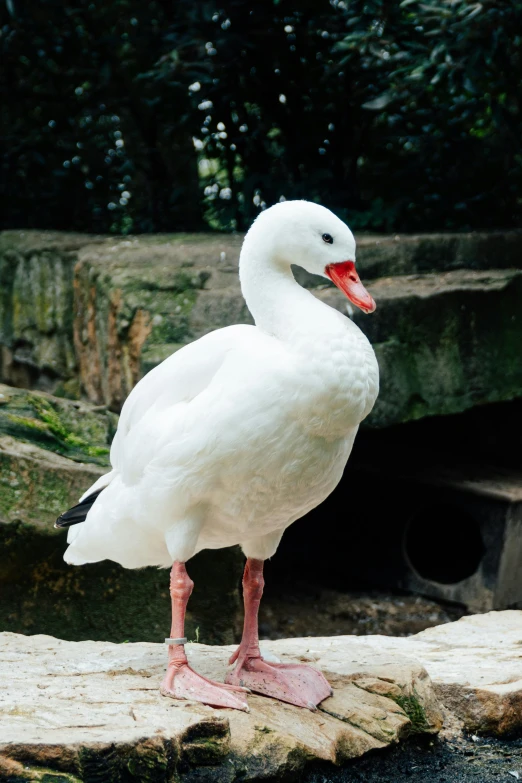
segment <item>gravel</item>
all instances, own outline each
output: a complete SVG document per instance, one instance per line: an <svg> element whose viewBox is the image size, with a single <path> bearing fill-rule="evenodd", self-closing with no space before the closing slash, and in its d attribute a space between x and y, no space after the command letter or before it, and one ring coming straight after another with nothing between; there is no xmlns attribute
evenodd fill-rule
<svg viewBox="0 0 522 783"><path fill-rule="evenodd" d="M371 753L352 764L340 768L324 765L311 766L302 778L301 783L500 783L513 783L517 780L522 781L522 739L515 739L509 742L457 734L457 736L423 740L416 738L388 750Z"/></svg>

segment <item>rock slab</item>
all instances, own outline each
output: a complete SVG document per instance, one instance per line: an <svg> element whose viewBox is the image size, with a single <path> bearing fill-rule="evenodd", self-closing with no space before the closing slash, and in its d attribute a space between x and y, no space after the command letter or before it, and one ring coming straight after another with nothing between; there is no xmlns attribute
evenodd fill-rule
<svg viewBox="0 0 522 783"><path fill-rule="evenodd" d="M438 697L443 704L461 720L465 729L471 732L501 736L520 736L522 729L522 610L505 610L464 617L456 622L427 629L409 638L369 637L379 649L416 657L428 670Z"/></svg>
<svg viewBox="0 0 522 783"><path fill-rule="evenodd" d="M320 760L339 764L399 741L410 733L436 733L442 724L439 700L470 731L516 736L522 729L522 611L509 610L473 616L427 630L408 638L375 636L290 639L264 643L265 653L281 660L305 662L323 669L335 691L315 714L256 695L249 695L250 714L214 709L196 703L171 701L158 695L158 683L164 670L166 651L163 645L143 643L118 645L105 642L67 642L49 637L0 633L0 781L41 781L45 783L92 781L227 781L295 778L309 761ZM187 651L193 665L206 675L222 681L231 648L190 644Z"/></svg>
<svg viewBox="0 0 522 783"><path fill-rule="evenodd" d="M248 695L250 713L215 709L196 703L170 700L159 695L158 686L165 666L166 646L146 643L116 645L103 642L68 642L49 637L0 633L0 781L18 773L21 780L39 780L39 767L62 772L68 780L141 781L169 781L175 778L226 781L292 777L310 760L323 760L339 764L395 742L412 733L436 733L442 724L440 711L429 677L421 664L400 654L379 651L365 640L351 637L291 640L267 643L271 654L284 661L301 661L319 667L331 681L335 693L314 713L259 696ZM187 652L192 663L203 674L222 681L232 647L211 647L190 643Z"/></svg>

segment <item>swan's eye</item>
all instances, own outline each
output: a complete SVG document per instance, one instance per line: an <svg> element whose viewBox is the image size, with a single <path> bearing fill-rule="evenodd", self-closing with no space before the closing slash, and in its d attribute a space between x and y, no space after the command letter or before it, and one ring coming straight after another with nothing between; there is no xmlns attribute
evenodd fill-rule
<svg viewBox="0 0 522 783"><path fill-rule="evenodd" d="M333 244L333 238L330 234L326 233L325 232L322 236L323 241L329 244Z"/></svg>

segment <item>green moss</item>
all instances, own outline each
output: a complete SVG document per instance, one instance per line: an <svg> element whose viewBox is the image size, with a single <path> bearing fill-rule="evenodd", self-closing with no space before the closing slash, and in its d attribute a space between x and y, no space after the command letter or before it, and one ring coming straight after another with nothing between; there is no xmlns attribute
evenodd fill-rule
<svg viewBox="0 0 522 783"><path fill-rule="evenodd" d="M132 747L114 745L98 750L90 748L82 748L79 752L81 772L82 783L130 783L134 781L138 783L165 783L172 780L178 758L172 742L159 737L142 740Z"/></svg>
<svg viewBox="0 0 522 783"><path fill-rule="evenodd" d="M443 294L392 300L383 308L381 317L357 321L372 343L378 359L381 376L381 390L374 409L362 426L378 428L429 416L456 414L486 402L498 402L520 397L522 390L522 364L520 360L520 345L522 338L522 312L519 305L522 294L522 276L510 272L502 278L497 277L492 281L469 279L465 285Z"/></svg>
<svg viewBox="0 0 522 783"><path fill-rule="evenodd" d="M117 318L118 336L126 341L129 328L133 321L137 310L144 310L150 313L151 332L147 339L147 343L161 344L170 343L187 343L193 336L190 318L194 305L197 301L198 293L197 289L188 289L182 292L176 292L160 289L156 290L144 288L139 288L135 291L125 292L125 296L118 311Z"/></svg>
<svg viewBox="0 0 522 783"><path fill-rule="evenodd" d="M96 457L101 457L110 454L110 448L106 447L87 446L86 451L89 456Z"/></svg>
<svg viewBox="0 0 522 783"><path fill-rule="evenodd" d="M71 506L99 474L89 469L77 469L74 463L46 464L44 451L40 453L35 449L29 458L21 457L14 451L0 450L0 518L3 522L14 523L20 521L41 529L52 531L55 519L63 510ZM44 460L34 457L43 454Z"/></svg>
<svg viewBox="0 0 522 783"><path fill-rule="evenodd" d="M48 427L51 432L58 438L73 445L86 445L85 441L69 432L61 420L56 411L51 405L44 402L42 398L33 396L30 400L41 419Z"/></svg>
<svg viewBox="0 0 522 783"><path fill-rule="evenodd" d="M166 271L162 269L163 279L157 275L157 270L153 270L153 275L147 275L148 270L144 270L143 274L136 278L134 270L117 273L118 281L124 285L126 293L140 293L147 291L157 294L161 292L167 292L172 295L187 293L202 289L210 276L207 271L182 269L175 272L171 270Z"/></svg>
<svg viewBox="0 0 522 783"><path fill-rule="evenodd" d="M36 767L17 761L8 758L0 754L0 780L3 783L84 783L78 777L70 773L55 770L45 767Z"/></svg>
<svg viewBox="0 0 522 783"><path fill-rule="evenodd" d="M220 764L229 752L230 748L230 726L227 719L218 718L203 721L186 729L181 741L182 761L182 766L211 766Z"/></svg>
<svg viewBox="0 0 522 783"><path fill-rule="evenodd" d="M48 246L43 235L35 235L42 243L40 247L34 247L31 252L22 251L15 240L13 252L6 249L0 253L0 287L2 291L0 298L0 340L7 350L9 358L3 369L3 378L19 385L30 386L38 382L38 374L44 374L46 383L60 384L60 378L67 382L76 371L73 338L73 268L76 254L64 248ZM23 345L23 357L18 357L19 345Z"/></svg>
<svg viewBox="0 0 522 783"><path fill-rule="evenodd" d="M411 722L410 733L415 734L420 734L430 730L430 725L427 720L425 712L415 692L410 696L405 695L395 696L389 696L404 710Z"/></svg>
<svg viewBox="0 0 522 783"><path fill-rule="evenodd" d="M167 781L168 759L164 751L153 753L137 753L131 754L126 766L133 778L140 783L160 783L160 781Z"/></svg>
<svg viewBox="0 0 522 783"><path fill-rule="evenodd" d="M40 769L32 768L30 769L31 777L28 779L32 782L45 783L84 783L79 778L71 774L56 771L44 768Z"/></svg>
<svg viewBox="0 0 522 783"><path fill-rule="evenodd" d="M92 462L104 466L108 465L109 444L114 432L114 422L107 412L91 412L87 405L72 404L43 394L2 386L3 403L0 407L0 435L5 434L81 462Z"/></svg>
<svg viewBox="0 0 522 783"><path fill-rule="evenodd" d="M67 399L76 400L81 397L81 390L80 383L78 378L71 378L73 379L66 380L57 384L53 391L54 396Z"/></svg>
<svg viewBox="0 0 522 783"><path fill-rule="evenodd" d="M34 419L28 417L18 416L14 414L8 413L7 417L11 422L15 424L42 432L47 432L48 428L44 422Z"/></svg>
<svg viewBox="0 0 522 783"><path fill-rule="evenodd" d="M155 306L156 317L152 319L152 330L149 339L151 343L178 343L187 342L192 335L190 321L190 315L197 298L197 291L187 291L169 298L170 302L164 302L164 307L160 309L157 302Z"/></svg>
<svg viewBox="0 0 522 783"><path fill-rule="evenodd" d="M80 450L85 454L92 457L107 455L109 454L109 448L92 446L88 441L76 434L70 431L51 404L44 403L43 399L39 397L31 400L41 420L38 424L42 423L47 426L50 433L65 446Z"/></svg>
<svg viewBox="0 0 522 783"><path fill-rule="evenodd" d="M178 350L183 347L184 343L172 343L158 344L147 341L141 355L141 371L144 376L147 373Z"/></svg>

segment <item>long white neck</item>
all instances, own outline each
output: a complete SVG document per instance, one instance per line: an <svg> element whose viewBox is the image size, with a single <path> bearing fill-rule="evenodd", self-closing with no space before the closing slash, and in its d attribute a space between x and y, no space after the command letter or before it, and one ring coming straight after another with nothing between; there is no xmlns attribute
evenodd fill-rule
<svg viewBox="0 0 522 783"><path fill-rule="evenodd" d="M245 239L240 258L240 279L243 294L257 327L289 346L292 355L301 357L305 361L296 362L298 383L303 392L296 395L292 402L295 416L305 422L307 431L324 439L337 440L352 433L372 408L378 391L378 370L375 355L367 339L355 324L336 310L319 300L295 281L288 258L282 258L278 251L284 244L284 238L270 235L265 226L256 222ZM291 236L284 250L288 255L299 252L298 247L289 247L291 240Z"/></svg>
<svg viewBox="0 0 522 783"><path fill-rule="evenodd" d="M265 240L258 243L258 232L251 230L245 240L240 257L239 274L243 295L257 326L264 331L282 340L292 340L310 331L314 322L325 320L326 311L334 312L296 282L289 264L277 256L271 243Z"/></svg>

